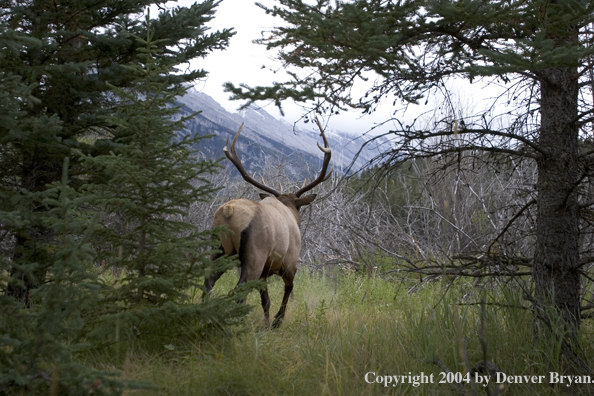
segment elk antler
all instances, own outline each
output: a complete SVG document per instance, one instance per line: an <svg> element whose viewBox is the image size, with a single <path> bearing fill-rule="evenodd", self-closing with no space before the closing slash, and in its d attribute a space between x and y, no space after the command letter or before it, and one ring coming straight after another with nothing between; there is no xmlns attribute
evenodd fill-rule
<svg viewBox="0 0 594 396"><path fill-rule="evenodd" d="M230 148L228 148L229 142L227 139L227 145L223 149L226 156L235 166L238 170L242 176L244 180L258 188L262 190L272 194L277 197L281 195L281 193L269 187L264 184L259 182L254 179L247 173L242 164L238 156L235 148L236 142L239 136L244 124L242 123L239 129L234 137Z"/></svg>
<svg viewBox="0 0 594 396"><path fill-rule="evenodd" d="M320 150L324 153L324 157L322 167L320 174L314 181L307 185L303 187L294 194L299 197L304 193L312 189L319 184L324 181L328 179L332 174L333 168L326 174L328 166L330 162L331 156L331 150L323 129L321 124L318 118L316 118L316 121L321 133L324 143L325 147L321 147L319 143L317 143Z"/></svg>

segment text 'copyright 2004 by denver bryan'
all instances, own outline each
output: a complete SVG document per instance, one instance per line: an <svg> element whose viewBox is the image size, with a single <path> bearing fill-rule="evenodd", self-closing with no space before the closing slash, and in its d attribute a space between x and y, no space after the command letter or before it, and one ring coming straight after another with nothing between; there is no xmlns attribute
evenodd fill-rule
<svg viewBox="0 0 594 396"><path fill-rule="evenodd" d="M477 373L444 372L427 374L423 372L416 374L411 373L396 375L382 375L375 372L369 372L365 374L364 380L369 384L380 384L386 387L391 386L395 387L401 385L410 385L417 387L423 384L432 384L471 383L480 384L486 387L489 383L502 384L562 384L566 386L570 386L574 384L589 384L594 383L593 379L587 375L562 375L556 372L549 372L548 375L510 375L498 371L494 377Z"/></svg>

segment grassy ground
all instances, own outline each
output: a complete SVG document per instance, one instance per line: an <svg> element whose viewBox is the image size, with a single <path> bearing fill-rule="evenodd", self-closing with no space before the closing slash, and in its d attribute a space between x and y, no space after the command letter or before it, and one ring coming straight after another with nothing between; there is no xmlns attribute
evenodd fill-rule
<svg viewBox="0 0 594 396"><path fill-rule="evenodd" d="M431 395L476 395L491 394L499 387L507 395L591 394L594 388L581 385L551 384L550 371L564 375L571 374L558 359L559 347L550 343L534 344L531 314L526 311L488 305L482 311L479 305L460 305L466 302L476 302L478 290L466 285L451 287L441 282L433 283L407 295L408 286L403 283L354 275L342 276L339 281L330 277L310 276L302 272L297 279L285 321L279 330L265 329L258 294L253 291L248 302L256 307L247 319L247 330L238 335L216 339L190 341L184 350L173 349L168 343L151 348L129 347L121 363L111 365L109 356L97 356L97 364L105 368L122 370L126 379L152 383L153 389L127 390L127 395L392 395L408 394ZM481 333L484 337L488 359L509 376L543 376L540 383L515 383L479 385L449 383L458 376L463 379L473 365L484 359L485 351L480 342ZM273 304L271 312L276 313L282 294L282 280L270 279L269 288ZM582 334L583 356L592 356L592 325L585 322ZM519 294L510 289L495 296L486 294L487 302L494 298L507 304L520 303ZM236 274L226 274L214 289L223 294L231 289L236 281ZM404 376L400 384L385 386L386 376ZM514 381L532 379L525 377L512 377ZM415 384L415 379L431 383ZM481 315L485 324L481 328Z"/></svg>

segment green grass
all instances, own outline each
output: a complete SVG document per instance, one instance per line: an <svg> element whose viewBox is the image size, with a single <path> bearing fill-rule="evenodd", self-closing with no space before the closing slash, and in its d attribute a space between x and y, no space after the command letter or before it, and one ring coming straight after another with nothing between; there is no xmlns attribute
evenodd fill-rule
<svg viewBox="0 0 594 396"><path fill-rule="evenodd" d="M121 370L125 379L152 383L154 389L127 390L127 395L395 395L405 394L436 395L488 394L484 388L465 384L459 389L455 384L439 383L446 368L465 375L470 367L483 359L484 352L480 342L481 326L481 306L460 305L468 301L477 301L479 291L464 283L449 287L441 282L435 282L407 295L405 284L352 275L337 279L300 273L296 279L294 293L283 325L277 330L265 329L258 293L252 292L247 303L255 306L246 323L247 330L234 336L205 339L188 339L186 348L179 350L166 349L166 345L129 346L124 360L114 365L110 356L95 355L97 365L103 368ZM549 371L556 371L566 375L564 361L558 358L558 348L544 341L536 346L533 341L532 317L528 311L490 306L484 308L484 329L488 359L509 375L545 375L544 384L506 384L502 394L521 395L588 394L594 389L577 385L569 387L549 384ZM375 379L377 375L432 375L435 383L416 386L408 383L385 387L379 383L366 384L365 374L375 372L370 378ZM485 299L511 304L520 302L519 293L510 288L503 291L490 291ZM271 314L275 315L282 297L283 282L276 277L269 280L269 287L272 303ZM582 334L582 356L592 356L592 325L584 322ZM232 289L237 279L236 273L225 274L214 288L216 293L225 293ZM435 356L443 366L433 364ZM492 392L496 388L492 384L488 389Z"/></svg>

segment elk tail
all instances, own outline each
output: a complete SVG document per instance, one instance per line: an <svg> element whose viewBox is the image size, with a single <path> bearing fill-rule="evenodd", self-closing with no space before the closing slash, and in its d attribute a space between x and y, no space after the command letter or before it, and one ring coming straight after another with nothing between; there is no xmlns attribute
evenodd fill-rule
<svg viewBox="0 0 594 396"><path fill-rule="evenodd" d="M225 224L229 225L228 224L230 219L233 214L234 209L232 205L228 204L223 207L223 211L222 212L225 219Z"/></svg>

